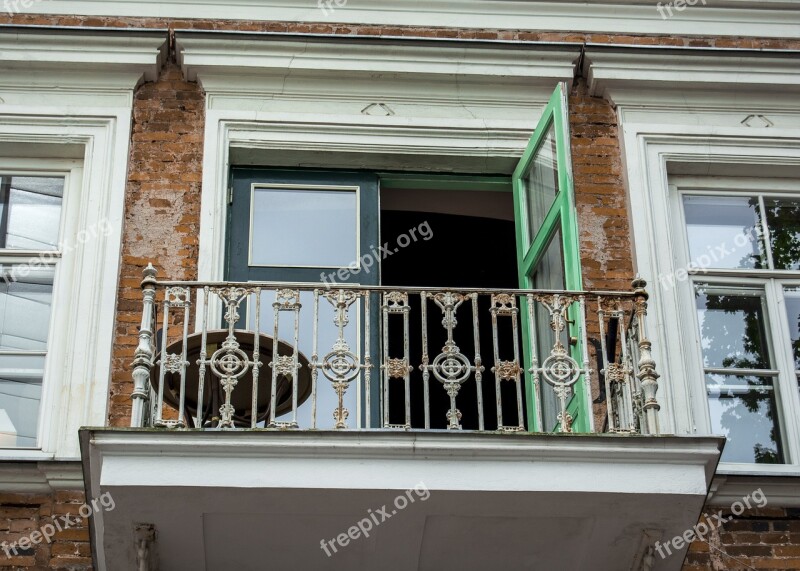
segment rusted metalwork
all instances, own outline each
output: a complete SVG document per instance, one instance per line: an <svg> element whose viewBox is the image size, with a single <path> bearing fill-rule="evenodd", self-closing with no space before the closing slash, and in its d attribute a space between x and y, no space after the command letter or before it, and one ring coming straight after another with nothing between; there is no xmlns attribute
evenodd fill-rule
<svg viewBox="0 0 800 571"><path fill-rule="evenodd" d="M147 267L143 282L143 317L133 364L132 427L290 429L348 428L431 429L433 424L452 430L474 429L507 432L593 430L592 390L603 384L609 432L658 434L658 407L658 377L646 328L647 298L644 281L634 281L632 292L562 292L521 290L406 288L344 286L328 289L312 284L157 282L155 268ZM491 366L486 373L481 348L481 322L491 335ZM488 373L494 378L495 409L484 410L484 382ZM599 367L591 368L590 342L597 339ZM543 426L543 409L548 406L548 417L555 426ZM445 343L431 351L431 340L442 338ZM412 316L422 325L420 330L411 332ZM579 424L574 417L576 406L584 418ZM211 327L221 317L225 329ZM432 322L431 313L442 316L441 322ZM459 348L466 338L473 349ZM433 396L442 404L432 411Z"/></svg>

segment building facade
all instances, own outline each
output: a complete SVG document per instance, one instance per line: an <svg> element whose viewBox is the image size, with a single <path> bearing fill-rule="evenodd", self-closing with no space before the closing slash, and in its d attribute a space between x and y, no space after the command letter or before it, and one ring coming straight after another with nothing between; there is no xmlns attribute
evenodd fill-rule
<svg viewBox="0 0 800 571"><path fill-rule="evenodd" d="M15 569L256 569L270 564L300 569L487 569L800 569L800 11L793 0L559 2L438 0L422 4L368 0L196 2L8 0L0 17L0 259L3 275L0 417L0 566Z"/></svg>

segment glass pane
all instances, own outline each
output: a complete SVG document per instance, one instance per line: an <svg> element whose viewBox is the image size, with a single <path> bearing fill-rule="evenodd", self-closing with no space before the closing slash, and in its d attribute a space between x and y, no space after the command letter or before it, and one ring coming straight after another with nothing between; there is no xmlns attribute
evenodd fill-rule
<svg viewBox="0 0 800 571"><path fill-rule="evenodd" d="M542 258L537 265L532 280L533 289L550 290L565 290L563 245L560 229L555 232ZM550 317L548 312L541 304L537 303L535 310L537 350L540 365L549 356L555 344L555 334L550 326ZM545 382L541 382L541 387L543 430L549 431L556 427L558 422L557 417L560 411L560 405L552 386Z"/></svg>
<svg viewBox="0 0 800 571"><path fill-rule="evenodd" d="M728 439L722 457L723 462L756 463L775 464L784 462L778 418L778 411L773 378L765 377L722 375L707 375L706 380L712 424L712 433L723 435Z"/></svg>
<svg viewBox="0 0 800 571"><path fill-rule="evenodd" d="M787 289L785 294L786 308L790 333L790 337L795 363L796 370L800 371L800 289L795 288L791 289Z"/></svg>
<svg viewBox="0 0 800 571"><path fill-rule="evenodd" d="M358 222L357 195L356 191L297 189L256 188L253 196L252 246L251 264L262 266L326 267L337 268L345 267L358 260Z"/></svg>
<svg viewBox="0 0 800 571"><path fill-rule="evenodd" d="M776 269L793 270L800 270L800 200L776 199L765 198L766 215L770 234L770 240L774 265Z"/></svg>
<svg viewBox="0 0 800 571"><path fill-rule="evenodd" d="M42 382L45 357L32 355L0 355L0 448L19 447L36 447Z"/></svg>
<svg viewBox="0 0 800 571"><path fill-rule="evenodd" d="M532 244L545 218L559 191L557 156L554 124L552 123L534 156L528 176L524 179L527 215L528 236L529 240L528 244Z"/></svg>
<svg viewBox="0 0 800 571"><path fill-rule="evenodd" d="M765 302L763 294L698 286L696 293L696 303L705 368L731 368L758 369L771 368L767 343L765 316Z"/></svg>
<svg viewBox="0 0 800 571"><path fill-rule="evenodd" d="M64 177L38 177L0 176L0 247L11 249L42 250L57 250L64 188Z"/></svg>
<svg viewBox="0 0 800 571"><path fill-rule="evenodd" d="M723 268L727 269L748 268L767 268L767 262L758 232L760 228L758 213L758 199L753 197L683 196L683 203L687 227L690 261L701 268Z"/></svg>
<svg viewBox="0 0 800 571"><path fill-rule="evenodd" d="M317 427L321 429L333 429L335 424L333 414L338 405L338 398L331 382L320 370L317 381ZM299 339L298 343L299 351L309 362L313 354L313 339L314 307L313 292L303 291L300 295ZM334 323L335 313L333 305L320 295L319 305L318 354L321 360L331 351L338 337L338 328ZM355 302L350 308L348 324L344 327L344 337L352 352L361 357L358 330L360 323L360 302ZM272 305L275 300L275 292L262 292L260 331L272 336L274 332L274 311ZM348 427L355 428L358 424L357 406L360 387L357 381L352 381L344 396L344 406L349 412ZM279 339L292 346L294 341L294 312L281 312L279 324ZM312 425L312 400L310 397L299 405L297 416L299 427L309 429ZM291 411L275 419L281 422L289 422L292 418ZM271 369L267 368L266 382L271 382ZM249 320L252 324L255 308L251 308ZM374 394L372 398L381 398Z"/></svg>
<svg viewBox="0 0 800 571"><path fill-rule="evenodd" d="M54 271L52 267L34 269L24 265L0 265L0 271L4 278L0 283L0 350L9 351L21 350L26 351L46 351L51 311Z"/></svg>

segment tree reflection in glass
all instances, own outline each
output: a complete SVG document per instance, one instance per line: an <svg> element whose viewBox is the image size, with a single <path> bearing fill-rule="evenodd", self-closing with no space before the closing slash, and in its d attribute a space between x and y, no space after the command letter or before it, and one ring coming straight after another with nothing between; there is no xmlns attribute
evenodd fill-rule
<svg viewBox="0 0 800 571"><path fill-rule="evenodd" d="M765 198L766 215L768 223L774 268L785 270L800 270L800 201L796 200Z"/></svg>
<svg viewBox="0 0 800 571"><path fill-rule="evenodd" d="M725 435L728 440L722 459L727 462L784 463L778 419L774 373L770 372L771 364L767 341L764 296L761 292L704 286L699 286L696 293L697 308L713 431Z"/></svg>

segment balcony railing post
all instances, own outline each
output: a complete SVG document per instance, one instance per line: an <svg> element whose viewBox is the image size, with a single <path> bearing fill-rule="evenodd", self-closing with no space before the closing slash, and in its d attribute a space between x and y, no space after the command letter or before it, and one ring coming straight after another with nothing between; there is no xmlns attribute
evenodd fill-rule
<svg viewBox="0 0 800 571"><path fill-rule="evenodd" d="M646 281L638 277L633 282L635 312L638 324L638 335L639 359L637 366L639 371L637 376L640 381L644 400L643 410L647 433L655 435L660 433L658 414L660 407L656 398L659 375L656 370L656 365L652 356L651 343L647 336L646 324L647 306L649 295L646 291Z"/></svg>
<svg viewBox="0 0 800 571"><path fill-rule="evenodd" d="M153 327L156 280L157 271L150 263L143 271L144 277L141 284L143 299L143 309L142 320L139 332L139 340L134 356L132 377L134 382L134 389L131 396L132 402L131 427L143 427L144 413L150 391L148 387L153 363Z"/></svg>

